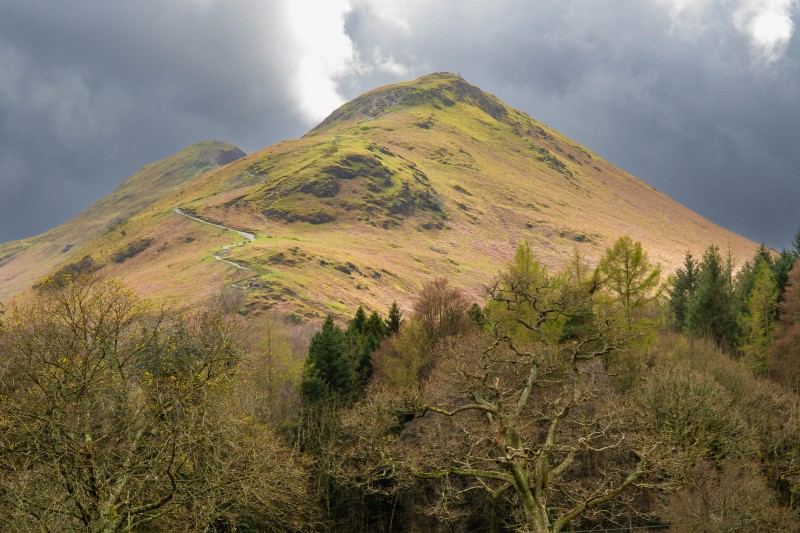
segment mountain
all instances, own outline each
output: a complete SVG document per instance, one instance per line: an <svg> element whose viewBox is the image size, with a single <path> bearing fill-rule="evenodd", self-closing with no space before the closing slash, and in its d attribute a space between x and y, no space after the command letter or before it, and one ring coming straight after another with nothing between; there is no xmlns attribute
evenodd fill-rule
<svg viewBox="0 0 800 533"><path fill-rule="evenodd" d="M375 89L342 106L304 137L277 144L192 179L117 223L89 242L71 259L87 256L108 275L121 278L145 294L177 297L185 305L199 302L227 283L246 292L245 304L253 313L271 309L309 318L328 313L349 313L359 304L384 311L394 299L407 307L423 282L435 276L448 276L477 300L495 271L512 258L517 243L527 239L543 262L555 268L565 264L576 250L593 262L618 236L627 234L643 243L651 258L670 271L680 264L687 248L698 255L712 242L742 259L752 256L757 245L708 221L562 135L452 74L436 73L412 81Z"/></svg>
<svg viewBox="0 0 800 533"><path fill-rule="evenodd" d="M31 238L0 244L0 302L29 287L38 279L49 273L58 264L69 260L87 244L129 217L140 212L164 196L175 191L198 176L242 157L246 154L231 144L215 141L209 141L192 145L174 155L146 166L127 179L108 196L97 202L69 221L45 233Z"/></svg>

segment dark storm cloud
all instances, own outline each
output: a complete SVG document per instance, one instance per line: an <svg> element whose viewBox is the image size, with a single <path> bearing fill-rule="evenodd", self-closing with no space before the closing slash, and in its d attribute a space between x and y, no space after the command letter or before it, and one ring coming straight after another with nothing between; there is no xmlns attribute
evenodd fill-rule
<svg viewBox="0 0 800 533"><path fill-rule="evenodd" d="M42 4L37 2L0 1L0 241L31 235L57 225L109 191L144 164L176 152L191 143L212 138L231 141L248 152L301 132L285 80L289 61L283 45L288 39L280 24L280 10L271 3L174 1L111 2L86 1Z"/></svg>
<svg viewBox="0 0 800 533"><path fill-rule="evenodd" d="M43 5L25 0L0 0L0 241L36 233L56 225L106 193L142 165L176 151L193 142L213 138L231 141L249 152L308 130L309 101L335 101L332 80L346 99L379 85L438 71L452 71L565 134L719 224L775 247L787 246L800 221L795 204L800 195L800 151L796 147L800 131L800 48L785 20L793 5L790 0L559 0L495 0L351 0L344 29L353 46L343 43L335 12L346 8L345 0L192 0L117 2L91 0ZM757 22L778 23L778 39L771 41L755 30ZM765 5L777 10L770 19L754 17Z"/></svg>
<svg viewBox="0 0 800 533"><path fill-rule="evenodd" d="M715 222L754 239L778 247L788 245L800 222L800 212L794 207L800 195L800 150L795 148L800 130L800 101L797 38L791 41L784 57L770 65L733 21L736 10L747 2L705 2L706 8L673 19L669 2L633 0L575 1L551 2L432 2L426 8L409 7L404 13L407 30L390 21L380 22L379 2L364 1L350 14L348 31L363 55L374 49L391 50L395 58L408 64L417 75L426 70L451 70L569 136Z"/></svg>

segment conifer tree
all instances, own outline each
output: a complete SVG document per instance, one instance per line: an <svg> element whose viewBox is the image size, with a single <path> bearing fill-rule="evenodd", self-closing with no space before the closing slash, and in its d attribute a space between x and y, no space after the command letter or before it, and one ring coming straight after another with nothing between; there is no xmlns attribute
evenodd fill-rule
<svg viewBox="0 0 800 533"><path fill-rule="evenodd" d="M367 316L365 311L363 307L359 306L354 317L348 325L348 331L353 331L356 333L360 334L364 332L364 328L367 321Z"/></svg>
<svg viewBox="0 0 800 533"><path fill-rule="evenodd" d="M403 320L402 316L402 312L397 304L395 300L390 308L388 315L387 326L388 326L389 334L394 334L399 332Z"/></svg>
<svg viewBox="0 0 800 533"><path fill-rule="evenodd" d="M692 334L713 339L719 347L732 348L735 336L735 328L736 324L732 308L732 293L731 264L730 259L726 264L720 255L718 247L710 246L705 252L698 268L696 294L689 301L687 319L687 330Z"/></svg>
<svg viewBox="0 0 800 533"><path fill-rule="evenodd" d="M783 249L778 257L773 260L771 265L773 276L777 285L780 296L779 297L779 302L786 287L790 272L794 266L797 258L793 252L785 249Z"/></svg>
<svg viewBox="0 0 800 533"><path fill-rule="evenodd" d="M641 243L627 236L619 238L611 248L607 250L598 267L601 283L607 287L621 304L626 321L629 328L633 326L633 315L637 310L656 298L662 293L659 287L661 271L660 265L652 265L649 261L646 253L643 249Z"/></svg>
<svg viewBox="0 0 800 533"><path fill-rule="evenodd" d="M305 398L311 401L320 400L335 395L348 395L352 391L353 381L353 371L352 366L345 353L345 336L341 329L334 324L333 317L329 315L324 322L321 331L314 334L310 343L303 375L302 389Z"/></svg>
<svg viewBox="0 0 800 533"><path fill-rule="evenodd" d="M776 312L778 305L778 288L769 265L766 261L760 261L757 268L753 285L746 302L746 312L740 316L740 325L743 332L743 340L741 348L743 355L757 372L764 373L767 369L767 355L776 325Z"/></svg>
<svg viewBox="0 0 800 533"><path fill-rule="evenodd" d="M693 257L690 251L687 251L685 255L684 264L683 268L679 268L671 280L671 286L668 290L670 315L673 328L680 332L686 327L689 301L695 296L697 285L697 262Z"/></svg>

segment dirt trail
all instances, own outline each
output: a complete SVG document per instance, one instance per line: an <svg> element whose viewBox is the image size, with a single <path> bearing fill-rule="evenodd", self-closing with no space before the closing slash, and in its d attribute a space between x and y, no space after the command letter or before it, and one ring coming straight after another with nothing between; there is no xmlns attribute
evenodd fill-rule
<svg viewBox="0 0 800 533"><path fill-rule="evenodd" d="M253 269L243 266L233 261L223 258L222 254L230 250L231 248L245 245L255 240L255 236L254 234L238 230L204 220L200 218L189 214L177 207L173 207L173 211L178 214L198 222L233 232L245 238L246 240L235 244L227 245L222 247L222 252L213 255L214 258L219 261L233 266L241 270L252 271Z"/></svg>

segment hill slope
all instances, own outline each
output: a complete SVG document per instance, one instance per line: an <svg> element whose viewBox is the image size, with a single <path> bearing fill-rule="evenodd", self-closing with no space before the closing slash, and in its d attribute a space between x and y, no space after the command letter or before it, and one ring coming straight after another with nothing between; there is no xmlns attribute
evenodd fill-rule
<svg viewBox="0 0 800 533"><path fill-rule="evenodd" d="M747 258L755 251L755 243L720 228L570 140L452 74L441 73L371 91L341 107L303 138L279 143L200 177L149 206L84 247L106 273L122 278L146 293L176 296L189 305L228 283L246 290L246 304L253 312L273 308L307 317L349 311L360 304L383 310L395 299L407 306L422 283L433 276L449 276L477 299L494 272L512 257L516 244L527 238L544 263L557 267L569 260L575 248L592 261L620 234L642 241L652 258L670 270L679 264L687 248L698 254L711 243L730 248L734 257ZM242 237L220 226L256 234L253 242L227 249L222 247L242 242Z"/></svg>
<svg viewBox="0 0 800 533"><path fill-rule="evenodd" d="M189 146L180 152L162 160L149 164L127 179L108 196L100 200L69 221L45 233L31 238L0 244L0 302L17 293L28 288L38 279L44 276L58 264L68 260L80 252L85 244L95 239L114 225L145 209L163 196L178 189L198 176L244 156L243 152L233 145L216 141L208 141Z"/></svg>

